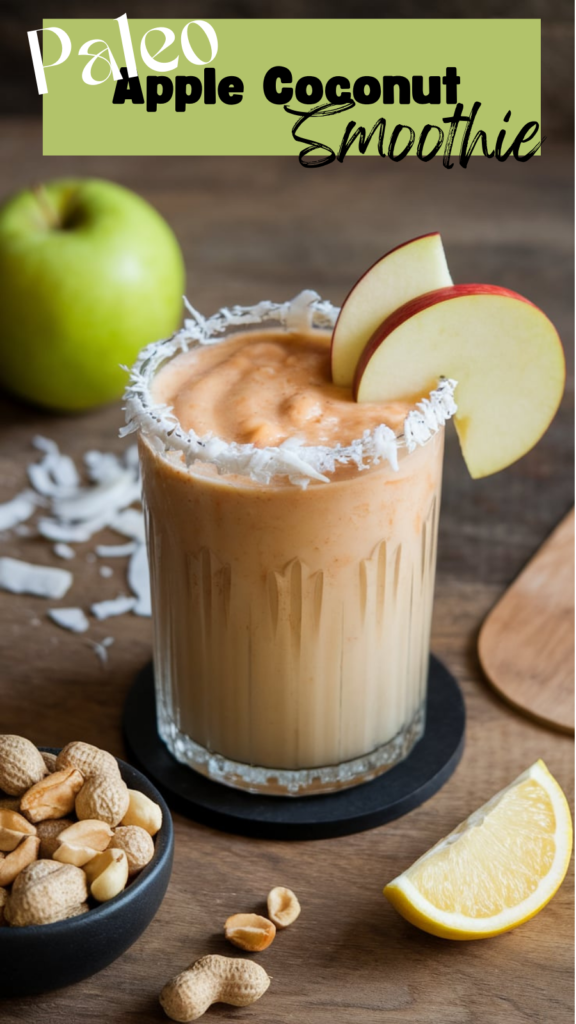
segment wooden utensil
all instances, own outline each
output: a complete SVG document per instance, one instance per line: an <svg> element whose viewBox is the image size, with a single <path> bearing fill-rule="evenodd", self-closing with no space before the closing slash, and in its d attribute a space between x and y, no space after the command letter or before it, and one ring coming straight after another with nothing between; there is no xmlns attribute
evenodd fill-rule
<svg viewBox="0 0 576 1024"><path fill-rule="evenodd" d="M480 632L478 647L481 664L492 685L509 702L523 712L549 726L568 733L574 733L574 509L571 510L537 552L487 617Z"/></svg>

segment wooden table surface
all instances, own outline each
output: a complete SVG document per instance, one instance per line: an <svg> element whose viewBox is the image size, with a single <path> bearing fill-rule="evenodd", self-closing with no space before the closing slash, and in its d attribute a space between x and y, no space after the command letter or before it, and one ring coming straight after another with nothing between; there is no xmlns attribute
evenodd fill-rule
<svg viewBox="0 0 576 1024"><path fill-rule="evenodd" d="M572 891L570 878L541 916L514 932L482 943L454 943L431 937L406 924L382 898L382 886L539 756L571 794L573 741L519 716L490 690L477 664L476 637L483 617L572 502L572 377L562 407L547 436L532 453L506 472L479 482L469 480L451 430L447 455L432 647L461 681L469 714L464 760L444 789L418 810L382 828L346 838L305 843L258 841L221 834L177 816L175 866L168 894L155 920L134 947L101 974L73 987L35 999L10 1000L0 1005L2 1022L107 1021L144 1024L164 1019L156 998L166 979L206 952L230 953L221 936L222 921L232 912L260 908L270 886L284 883L298 892L303 908L300 920L259 957L274 981L263 1001L243 1010L214 1007L206 1020L309 1024L424 1024L525 1024L565 1024L572 1019ZM339 303L358 274L388 248L411 236L440 228L455 281L492 281L525 293L555 320L569 352L572 346L572 161L570 149L545 145L543 157L524 164L472 160L466 172L410 159L396 165L374 158L350 158L342 165L303 171L295 159L41 158L39 124L14 121L1 125L0 197L25 184L61 174L105 175L144 193L174 225L186 253L189 298L207 314L223 303L250 302L265 297L284 300L306 286ZM78 737L124 755L119 717L135 673L150 657L150 621L129 615L92 626L88 635L70 635L47 621L42 599L2 595L0 731L26 734L37 743L57 746ZM120 405L74 419L54 418L6 399L2 409L1 501L23 487L34 434L41 431L78 459L88 447L119 451ZM74 585L64 604L84 604L125 591L124 565L115 565L112 579L102 579L90 557L95 541L80 547L73 563ZM11 536L0 545L1 552L40 562L54 561L45 541ZM115 638L107 669L101 666L86 639Z"/></svg>

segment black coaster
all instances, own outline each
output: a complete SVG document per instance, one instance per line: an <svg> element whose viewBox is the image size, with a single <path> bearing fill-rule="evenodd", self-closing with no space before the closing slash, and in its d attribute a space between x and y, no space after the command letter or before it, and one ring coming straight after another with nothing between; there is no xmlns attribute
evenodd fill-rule
<svg viewBox="0 0 576 1024"><path fill-rule="evenodd" d="M408 758L376 779L347 790L327 795L299 797L271 797L242 792L210 780L174 759L157 734L153 670L151 662L139 674L127 698L123 720L125 738L133 760L150 776L174 809L199 822L220 830L248 836L286 840L305 840L335 837L370 829L404 815L428 799L439 790L455 770L463 751L465 727L465 707L458 683L439 660L432 655L430 665L426 732Z"/></svg>

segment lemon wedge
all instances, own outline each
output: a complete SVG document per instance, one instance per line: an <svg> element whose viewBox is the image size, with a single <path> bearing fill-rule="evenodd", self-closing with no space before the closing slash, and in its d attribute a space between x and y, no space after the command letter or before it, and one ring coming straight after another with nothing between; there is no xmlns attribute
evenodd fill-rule
<svg viewBox="0 0 576 1024"><path fill-rule="evenodd" d="M565 877L572 849L572 822L568 804L561 787L540 759L507 787L496 795L385 887L384 894L403 917L426 932L450 939L474 939L490 937L512 929L536 915L554 895Z"/></svg>

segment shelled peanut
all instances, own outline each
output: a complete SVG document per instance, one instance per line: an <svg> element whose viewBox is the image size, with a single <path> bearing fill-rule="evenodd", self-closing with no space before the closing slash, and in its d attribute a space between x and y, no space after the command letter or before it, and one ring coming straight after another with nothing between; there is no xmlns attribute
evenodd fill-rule
<svg viewBox="0 0 576 1024"><path fill-rule="evenodd" d="M41 752L28 740L21 736L0 735L0 925L22 926L49 923L88 912L91 906L108 900L119 894L153 858L155 850L153 837L163 824L161 808L141 792L129 789L122 778L117 761L109 752L80 741L67 744L57 756Z"/></svg>

